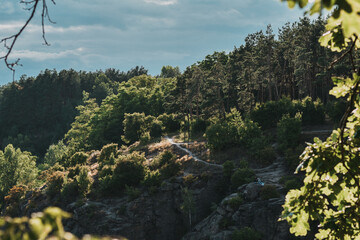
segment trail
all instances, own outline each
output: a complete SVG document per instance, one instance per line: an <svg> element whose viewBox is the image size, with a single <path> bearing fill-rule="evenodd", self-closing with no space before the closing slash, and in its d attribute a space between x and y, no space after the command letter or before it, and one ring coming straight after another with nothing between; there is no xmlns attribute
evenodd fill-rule
<svg viewBox="0 0 360 240"><path fill-rule="evenodd" d="M218 164L206 162L206 161L200 159L196 156L188 149L181 146L182 143L177 143L173 141L173 139L167 136L165 136L165 138L167 141L181 150L186 152L188 155L192 157L194 161L203 163L204 164L210 166L217 167L222 169L223 167L223 166Z"/></svg>

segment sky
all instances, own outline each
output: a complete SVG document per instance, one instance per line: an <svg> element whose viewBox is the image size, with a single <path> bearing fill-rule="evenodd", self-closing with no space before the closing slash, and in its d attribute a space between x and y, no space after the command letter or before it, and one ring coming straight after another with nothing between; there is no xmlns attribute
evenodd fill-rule
<svg viewBox="0 0 360 240"><path fill-rule="evenodd" d="M15 45L11 58L15 59L20 58L23 66L16 69L15 80L19 79L22 75L36 76L44 69L54 69L58 71L71 68L76 70L93 71L110 68L126 71L136 66L144 66L151 75L159 75L163 65L179 66L181 71L215 51L230 51L244 43L244 38L249 34L261 30L265 30L267 25L271 24L275 33L287 22L293 22L303 15L303 11L298 9L288 9L287 4L278 0L101 0L55 0L56 6L47 0L50 17L56 24L46 23L46 37L51 46L45 46L42 39L41 24L41 19L39 12ZM18 0L0 0L0 38L9 36L17 32L30 14ZM0 85L12 81L12 72L6 69L4 62L0 62ZM0 54L4 54L4 49L0 47Z"/></svg>

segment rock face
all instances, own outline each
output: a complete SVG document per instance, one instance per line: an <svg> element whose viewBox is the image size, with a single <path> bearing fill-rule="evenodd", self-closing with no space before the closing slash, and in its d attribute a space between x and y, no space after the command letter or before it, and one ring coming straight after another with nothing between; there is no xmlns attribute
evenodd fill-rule
<svg viewBox="0 0 360 240"><path fill-rule="evenodd" d="M245 189L252 189L250 195L249 202L245 202L235 209L229 206L228 202L231 199L239 195L236 193L231 195L224 199L217 209L201 222L194 227L191 232L186 234L183 238L183 240L192 240L209 239L213 240L217 239L230 240L233 231L245 227L250 227L261 233L263 240L281 240L290 238L289 229L286 222L279 222L277 221L282 210L282 206L284 202L284 198L275 198L267 200L260 200L257 196L256 200L251 198L256 195L256 189L253 182L243 187L244 191L244 197L247 194Z"/></svg>
<svg viewBox="0 0 360 240"><path fill-rule="evenodd" d="M73 218L65 224L66 229L80 236L84 234L119 236L123 236L133 240L140 239L179 239L188 231L189 223L187 216L182 212L181 207L183 202L182 191L184 184L181 176L170 182L165 182L156 193L150 194L146 192L136 199L130 202L126 196L121 198L111 199L104 199L100 201L87 201L83 206L77 206L74 203L69 205L66 210L73 213ZM222 199L217 190L218 181L222 178L221 174L215 174L208 178L195 182L190 186L195 204L194 211L192 214L192 220L195 224L205 218L210 212L211 203Z"/></svg>

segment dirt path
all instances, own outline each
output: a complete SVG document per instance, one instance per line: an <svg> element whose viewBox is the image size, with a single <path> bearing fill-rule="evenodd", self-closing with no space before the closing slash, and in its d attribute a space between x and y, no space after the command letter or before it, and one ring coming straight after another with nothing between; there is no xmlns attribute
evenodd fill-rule
<svg viewBox="0 0 360 240"><path fill-rule="evenodd" d="M167 136L165 136L165 138L167 141L181 150L186 152L188 155L192 157L194 161L202 163L208 166L211 166L223 169L223 166L218 164L206 162L206 161L200 159L196 156L188 149L181 146L182 143L177 143L173 141L173 139Z"/></svg>

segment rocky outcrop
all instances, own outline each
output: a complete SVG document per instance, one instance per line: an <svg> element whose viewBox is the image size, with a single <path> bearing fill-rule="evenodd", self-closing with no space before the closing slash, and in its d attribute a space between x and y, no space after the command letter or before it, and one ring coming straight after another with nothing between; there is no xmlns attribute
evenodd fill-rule
<svg viewBox="0 0 360 240"><path fill-rule="evenodd" d="M181 207L183 202L182 189L185 187L183 177L178 177L170 182L166 180L155 193L144 192L139 197L134 200L130 201L127 195L121 198L107 199L103 199L98 201L92 200L87 201L81 206L75 203L68 205L66 211L73 213L73 218L67 221L65 226L67 230L79 235L88 234L118 236L123 236L133 240L140 239L180 239L188 230L189 223L186 215L182 212ZM214 174L209 177L203 177L199 176L197 181L187 186L191 190L195 205L192 215L192 220L195 224L205 218L210 212L211 203L219 201L221 198L217 190L218 183L222 177L221 174Z"/></svg>
<svg viewBox="0 0 360 240"><path fill-rule="evenodd" d="M194 227L191 232L187 233L183 238L183 240L194 240L209 239L213 240L220 239L224 240L228 239L230 240L233 232L244 227L249 227L261 233L262 239L267 240L277 240L290 239L289 230L286 222L279 222L278 219L281 212L284 201L284 197L266 200L262 200L258 197L262 186L257 183L251 183L241 187L240 193L235 193L230 195L224 199L214 212L212 212L209 216ZM239 196L239 195L243 196L247 200L235 208L229 204L230 200Z"/></svg>

